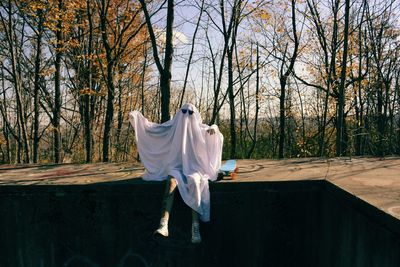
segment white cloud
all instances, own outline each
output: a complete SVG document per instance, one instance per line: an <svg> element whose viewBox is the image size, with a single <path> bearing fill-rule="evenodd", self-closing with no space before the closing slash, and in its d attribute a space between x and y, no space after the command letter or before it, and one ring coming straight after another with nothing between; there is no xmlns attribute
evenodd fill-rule
<svg viewBox="0 0 400 267"><path fill-rule="evenodd" d="M188 40L185 34L179 31L175 30L173 32L173 42L174 46L176 46L183 45L188 43ZM166 35L165 31L157 30L155 30L156 34L158 38L158 43L161 44L165 44L166 36Z"/></svg>

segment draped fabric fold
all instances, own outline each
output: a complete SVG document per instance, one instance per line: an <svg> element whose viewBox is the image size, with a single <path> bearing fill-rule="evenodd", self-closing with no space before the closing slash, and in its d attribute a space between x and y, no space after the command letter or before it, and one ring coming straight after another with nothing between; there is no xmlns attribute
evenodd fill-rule
<svg viewBox="0 0 400 267"><path fill-rule="evenodd" d="M201 221L210 221L210 196L208 184L208 180L213 181L217 179L218 171L221 165L223 137L216 125L209 126L203 123L197 108L191 104L185 104L175 115L172 119L164 123L160 124L148 121L139 111L133 111L129 113L129 120L135 131L135 135L140 158L146 170L143 179L146 180L159 181L167 179L169 175L175 178L178 183L178 190L184 201L187 205L199 213ZM214 134L207 133L208 129L214 129Z"/></svg>

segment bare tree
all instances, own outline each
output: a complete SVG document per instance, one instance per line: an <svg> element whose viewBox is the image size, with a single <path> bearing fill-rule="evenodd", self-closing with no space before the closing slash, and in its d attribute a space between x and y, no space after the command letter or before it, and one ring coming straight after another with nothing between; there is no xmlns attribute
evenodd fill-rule
<svg viewBox="0 0 400 267"><path fill-rule="evenodd" d="M86 163L92 162L92 116L90 116L91 104L91 95L92 94L88 93L84 95L84 118L83 120L84 124L84 128L86 159ZM88 31L89 31L87 51L88 58L87 61L87 67L89 76L87 80L88 84L89 92L94 92L93 85L93 64L92 60L93 48L93 33L94 29L93 24L91 0L87 0L86 3L87 8L86 10L89 27Z"/></svg>
<svg viewBox="0 0 400 267"><path fill-rule="evenodd" d="M0 18L3 30L4 30L6 39L7 42L11 65L11 70L6 68L7 72L11 75L14 87L16 99L17 126L18 130L18 141L19 145L23 145L24 157L24 161L28 164L30 161L30 150L28 142L28 137L26 129L26 114L25 107L23 102L22 89L22 81L20 65L18 61L19 55L18 48L20 48L17 43L21 44L22 40L18 41L16 38L17 35L15 31L16 29L13 16L15 9L13 5L11 0L6 1L8 2L0 2L0 7L3 7L4 13L0 11ZM4 64L2 68L5 68Z"/></svg>
<svg viewBox="0 0 400 267"><path fill-rule="evenodd" d="M36 41L35 47L34 68L34 78L33 101L34 112L33 127L33 164L38 162L39 147L40 135L39 129L40 123L39 119L40 113L39 97L41 80L42 80L40 76L42 61L42 52L44 29L45 16L45 12L44 8L38 8L31 11L23 9L19 6L17 6L24 20L30 27L34 33ZM29 14L29 12L34 12L33 14Z"/></svg>
<svg viewBox="0 0 400 267"><path fill-rule="evenodd" d="M289 44L286 42L282 57L282 61L280 69L280 98L279 96L280 104L280 114L279 119L280 117L279 138L279 148L278 157L283 159L284 155L285 135L285 126L286 116L285 111L286 91L286 87L287 81L289 77L292 73L294 69L294 65L296 61L298 55L299 41L297 33L296 20L296 0L291 0L292 29L293 39L293 51L290 57L289 64L285 71L285 65L287 64L286 60L288 57L287 52L288 54L288 48Z"/></svg>
<svg viewBox="0 0 400 267"><path fill-rule="evenodd" d="M55 65L54 84L54 95L53 118L52 122L53 124L54 163L59 163L61 160L61 135L60 128L61 106L61 64L63 51L63 22L61 17L57 20L56 29L56 39L55 58L54 67ZM58 10L64 10L64 5L63 0L58 0Z"/></svg>
<svg viewBox="0 0 400 267"><path fill-rule="evenodd" d="M202 0L201 3L199 16L197 21L195 29L192 37L191 48L186 69L183 87L182 90L180 99L179 106L182 106L185 94L187 83L188 78L191 64L195 47L197 33L200 25L202 16L204 9L204 4L205 0Z"/></svg>
<svg viewBox="0 0 400 267"><path fill-rule="evenodd" d="M98 0L101 33L106 56L106 70L107 98L106 113L104 125L103 142L103 162L109 162L109 153L110 131L111 131L114 112L115 84L114 84L115 68L131 40L139 34L144 24L142 23L132 30L131 27L139 18L139 10L136 10L134 14L124 23L119 23L118 19L114 21L109 20L108 14L110 6L109 1L111 0ZM111 39L109 33L113 26L113 22L118 23L117 31L112 31L113 36ZM125 6L128 8L129 4Z"/></svg>
<svg viewBox="0 0 400 267"><path fill-rule="evenodd" d="M213 18L213 14L206 10L209 18L213 24L223 36L224 43L219 71L218 81L214 89L214 104L212 117L210 123L215 123L221 108L227 96L229 101L230 115L230 158L236 158L236 145L237 141L236 126L236 111L235 102L234 81L233 72L234 68L233 61L234 48L236 43L239 25L243 18L242 15L247 2L245 3L241 0L235 0L231 4L231 10L229 19L226 18L227 11L225 7L225 1L220 0L219 3L219 9L218 13L221 21L221 25ZM225 55L227 61L228 83L226 92L220 102L219 99L222 77L222 72L224 67Z"/></svg>
<svg viewBox="0 0 400 267"><path fill-rule="evenodd" d="M257 129L258 119L260 107L259 103L260 97L260 76L259 72L261 67L259 61L259 45L257 42L256 51L256 87L255 98L256 96L255 103L255 112L254 125L252 138L252 143L247 155L247 158L251 158L257 143Z"/></svg>
<svg viewBox="0 0 400 267"><path fill-rule="evenodd" d="M388 113L393 81L396 73L395 69L398 61L398 56L392 56L398 54L398 46L394 40L398 38L398 34L394 34L391 22L394 12L393 7L394 1L388 1L390 2L385 2L383 6L377 6L374 11L367 3L367 26L369 40L369 44L372 56L371 61L373 70L376 74L376 76L372 78L374 85L371 89L371 103L375 103L375 120L377 127L378 135L377 154L380 156L384 156L387 149L386 142L387 138Z"/></svg>
<svg viewBox="0 0 400 267"><path fill-rule="evenodd" d="M344 152L344 146L345 146L343 138L344 133L344 127L345 121L344 117L345 95L346 72L347 66L347 60L349 33L349 22L350 4L350 0L345 0L345 21L344 25L343 56L341 66L341 72L339 89L338 96L338 106L337 113L336 132L337 132L336 139L336 156L342 156Z"/></svg>
<svg viewBox="0 0 400 267"><path fill-rule="evenodd" d="M164 67L161 63L155 34L153 29L153 25L151 21L151 17L148 10L147 5L145 0L139 0L142 6L142 8L145 18L153 50L153 56L158 70L160 74L161 107L161 122L169 121L170 117L170 102L171 80L171 70L173 51L173 32L174 10L174 0L168 0L167 12L166 31L165 49L164 58Z"/></svg>

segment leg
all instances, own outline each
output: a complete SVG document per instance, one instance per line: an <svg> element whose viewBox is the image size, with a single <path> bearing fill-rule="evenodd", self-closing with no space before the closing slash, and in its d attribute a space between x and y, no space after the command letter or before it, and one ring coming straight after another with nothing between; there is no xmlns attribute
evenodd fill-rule
<svg viewBox="0 0 400 267"><path fill-rule="evenodd" d="M199 221L199 217L198 213L194 210L192 210L192 235L191 242L194 243L199 243L201 242L200 227Z"/></svg>
<svg viewBox="0 0 400 267"><path fill-rule="evenodd" d="M199 217L198 213L194 210L192 208L192 224L197 223L199 223Z"/></svg>
<svg viewBox="0 0 400 267"><path fill-rule="evenodd" d="M171 176L169 176L167 180L167 182L164 195L163 198L163 208L161 218L167 220L168 222L170 213L171 212L174 200L174 195L176 190L177 184L177 182L175 178Z"/></svg>
<svg viewBox="0 0 400 267"><path fill-rule="evenodd" d="M169 235L168 230L168 226L169 216L172 209L174 197L174 194L176 190L177 183L176 179L170 176L169 176L167 180L165 191L163 198L162 211L159 228L154 233L159 234L166 237Z"/></svg>

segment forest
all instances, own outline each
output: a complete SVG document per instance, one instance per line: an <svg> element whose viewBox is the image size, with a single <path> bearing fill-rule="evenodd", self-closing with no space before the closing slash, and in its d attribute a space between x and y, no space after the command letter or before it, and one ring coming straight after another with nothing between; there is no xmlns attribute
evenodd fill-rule
<svg viewBox="0 0 400 267"><path fill-rule="evenodd" d="M78 163L136 161L138 157L133 130L128 121L128 112L139 109L150 121L161 123L170 119L183 103L189 102L198 107L204 123L218 125L224 136L223 158L276 158L374 156L400 155L400 0L139 0L0 0L0 164L29 163Z"/></svg>

